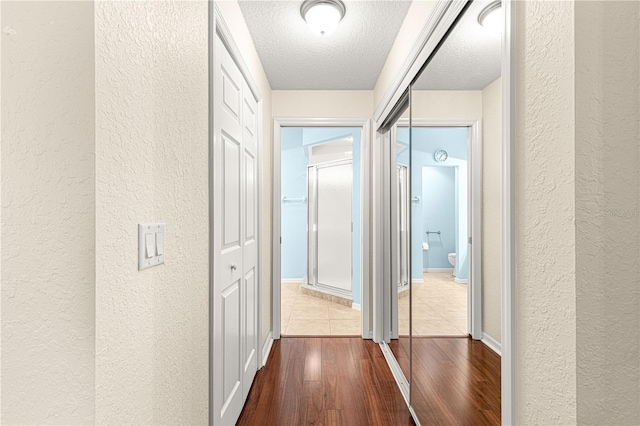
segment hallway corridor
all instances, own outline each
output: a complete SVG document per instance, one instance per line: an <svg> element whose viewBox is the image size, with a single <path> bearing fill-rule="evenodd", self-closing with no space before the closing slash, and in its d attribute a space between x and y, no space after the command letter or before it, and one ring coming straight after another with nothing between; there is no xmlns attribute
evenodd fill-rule
<svg viewBox="0 0 640 426"><path fill-rule="evenodd" d="M303 338L285 337L275 342L267 365L259 371L237 425L315 425L382 426L414 424L397 385L378 345L372 341L354 337L315 337ZM426 357L417 367L422 384L414 402L418 408L428 414L429 424L456 425L500 425L500 359L496 354L479 342L466 338L420 338L417 345ZM400 357L399 362L406 362L406 358Z"/></svg>
<svg viewBox="0 0 640 426"><path fill-rule="evenodd" d="M259 371L237 425L256 425L410 425L414 424L405 403L380 349L373 341L354 337L312 337L308 338L283 338L275 342L267 365Z"/></svg>

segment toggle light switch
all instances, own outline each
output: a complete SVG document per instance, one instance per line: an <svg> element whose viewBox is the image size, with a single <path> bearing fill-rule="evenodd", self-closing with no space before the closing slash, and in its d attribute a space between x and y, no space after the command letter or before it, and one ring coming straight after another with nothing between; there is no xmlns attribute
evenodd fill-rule
<svg viewBox="0 0 640 426"><path fill-rule="evenodd" d="M144 239L145 237L145 244L146 250L145 257L146 259L150 259L154 256L156 255L155 244L156 246L156 234L154 233L152 234L145 234Z"/></svg>
<svg viewBox="0 0 640 426"><path fill-rule="evenodd" d="M138 269L141 270L151 267L164 264L164 259L165 223L147 223L147 224L138 224L139 238L139 258Z"/></svg>
<svg viewBox="0 0 640 426"><path fill-rule="evenodd" d="M159 256L164 254L164 229L162 229L162 232L157 232L155 235L155 246L156 244L155 250L155 254Z"/></svg>

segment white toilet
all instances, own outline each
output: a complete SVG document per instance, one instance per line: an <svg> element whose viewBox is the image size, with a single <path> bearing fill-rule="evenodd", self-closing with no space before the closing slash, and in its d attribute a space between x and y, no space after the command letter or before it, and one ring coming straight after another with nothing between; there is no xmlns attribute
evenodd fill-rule
<svg viewBox="0 0 640 426"><path fill-rule="evenodd" d="M449 263L453 266L453 270L452 274L455 278L456 274L455 272L456 258L456 253L449 253L448 255L448 259Z"/></svg>

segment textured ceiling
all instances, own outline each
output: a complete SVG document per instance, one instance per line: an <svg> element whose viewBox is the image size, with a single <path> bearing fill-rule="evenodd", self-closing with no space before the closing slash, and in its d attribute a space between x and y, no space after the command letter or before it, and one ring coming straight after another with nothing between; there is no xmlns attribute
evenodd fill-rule
<svg viewBox="0 0 640 426"><path fill-rule="evenodd" d="M497 79L501 73L501 35L492 32L481 26L477 20L478 15L490 1L483 0L472 3L451 33L417 81L414 87L419 90L481 90Z"/></svg>
<svg viewBox="0 0 640 426"><path fill-rule="evenodd" d="M300 14L301 1L248 1L240 0L239 4L272 88L276 90L372 90L409 8L411 1L346 1L346 14L335 32L325 37L318 36L310 31Z"/></svg>

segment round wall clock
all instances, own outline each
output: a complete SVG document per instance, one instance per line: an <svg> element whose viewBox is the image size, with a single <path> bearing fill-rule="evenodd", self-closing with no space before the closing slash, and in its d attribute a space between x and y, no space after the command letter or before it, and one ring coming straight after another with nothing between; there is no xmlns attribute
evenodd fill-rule
<svg viewBox="0 0 640 426"><path fill-rule="evenodd" d="M439 162L443 162L447 160L448 156L448 152L443 149L439 149L435 151L434 156L435 161Z"/></svg>

